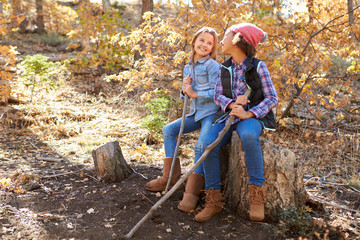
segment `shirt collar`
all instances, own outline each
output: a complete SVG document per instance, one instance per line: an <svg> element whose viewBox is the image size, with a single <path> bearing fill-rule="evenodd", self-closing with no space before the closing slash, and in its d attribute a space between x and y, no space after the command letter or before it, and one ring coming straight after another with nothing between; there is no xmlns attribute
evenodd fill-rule
<svg viewBox="0 0 360 240"><path fill-rule="evenodd" d="M245 60L246 62L247 57L245 57L245 59L239 64L236 63L233 59L231 60L232 64L232 67L236 70L246 69Z"/></svg>
<svg viewBox="0 0 360 240"><path fill-rule="evenodd" d="M210 55L208 55L204 57L197 61L198 62L201 64L207 61L210 57ZM192 64L191 60L190 59L189 63Z"/></svg>

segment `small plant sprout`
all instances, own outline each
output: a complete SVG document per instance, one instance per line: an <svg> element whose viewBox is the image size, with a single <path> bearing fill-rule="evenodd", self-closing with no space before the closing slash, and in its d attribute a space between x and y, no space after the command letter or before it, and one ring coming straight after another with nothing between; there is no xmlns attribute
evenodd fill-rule
<svg viewBox="0 0 360 240"><path fill-rule="evenodd" d="M51 78L57 74L61 71L60 65L59 61L54 63L48 61L48 57L43 55L38 54L24 57L24 60L21 64L24 73L23 76L25 79L24 85L31 88L31 103L32 101L34 92L36 88L45 87L47 91L49 89L54 89L57 84L58 83Z"/></svg>

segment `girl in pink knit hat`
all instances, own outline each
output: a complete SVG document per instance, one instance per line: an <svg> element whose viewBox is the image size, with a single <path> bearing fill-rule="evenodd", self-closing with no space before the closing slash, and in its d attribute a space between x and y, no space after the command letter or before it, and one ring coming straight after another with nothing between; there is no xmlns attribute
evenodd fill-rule
<svg viewBox="0 0 360 240"><path fill-rule="evenodd" d="M259 138L264 129L275 129L275 119L272 110L277 104L278 100L275 88L271 80L270 75L265 63L254 57L256 53L256 47L266 39L267 35L264 31L252 24L248 23L242 23L231 26L226 32L223 39L220 44L222 53L231 57L221 64L215 89L214 100L221 108L214 117L214 124L208 134L205 142L206 146L210 145L217 138L219 133L224 127L231 114L236 117L229 130L225 135L221 142L211 151L204 162L206 203L204 209L194 217L197 222L203 222L207 221L214 215L221 212L223 203L220 182L220 175L219 152L220 148L230 142L233 131L236 131L241 139L244 149L249 178L249 190L251 199L250 212L250 219L256 221L262 221L264 218L264 202L265 194L263 190L264 181L263 158ZM245 93L250 91L249 97L245 96Z"/></svg>

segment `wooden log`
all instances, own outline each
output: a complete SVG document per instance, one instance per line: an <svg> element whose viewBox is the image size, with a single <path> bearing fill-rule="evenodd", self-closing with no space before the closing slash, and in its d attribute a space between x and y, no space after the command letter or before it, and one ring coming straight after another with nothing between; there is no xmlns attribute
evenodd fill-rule
<svg viewBox="0 0 360 240"><path fill-rule="evenodd" d="M303 173L302 169L297 163L295 154L289 150L281 147L264 138L260 138L263 155L264 167L264 174L266 181L264 187L266 192L265 205L265 217L267 221L278 221L280 212L292 206L300 207L306 202L306 194L303 183ZM227 172L224 184L224 196L227 206L236 211L241 216L248 219L249 213L250 199L248 191L248 174L245 159L245 154L238 134L235 131L232 136Z"/></svg>
<svg viewBox="0 0 360 240"><path fill-rule="evenodd" d="M95 167L95 169L98 180L105 183L119 181L127 178L132 172L131 168L126 162L124 158L118 141L116 141L107 143L92 151L92 155Z"/></svg>

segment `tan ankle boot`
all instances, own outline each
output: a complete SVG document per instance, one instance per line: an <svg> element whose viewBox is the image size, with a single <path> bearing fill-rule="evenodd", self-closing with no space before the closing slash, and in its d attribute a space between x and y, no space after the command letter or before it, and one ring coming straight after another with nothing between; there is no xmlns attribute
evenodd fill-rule
<svg viewBox="0 0 360 240"><path fill-rule="evenodd" d="M182 201L179 203L178 208L180 210L188 213L195 209L196 206L199 199L200 192L203 188L204 186L204 180L205 182L204 176L201 175L196 173L192 173L189 177L187 183L186 182L185 192L184 192Z"/></svg>
<svg viewBox="0 0 360 240"><path fill-rule="evenodd" d="M251 202L250 205L250 212L249 214L250 220L255 221L260 221L264 220L265 216L264 215L264 207L265 193L263 187L261 187L254 185L249 185L249 190Z"/></svg>
<svg viewBox="0 0 360 240"><path fill-rule="evenodd" d="M205 191L206 195L206 200L205 207L200 213L195 216L195 220L198 222L205 222L209 220L210 218L216 214L221 212L223 203L222 198L221 189L216 189L218 190L207 190Z"/></svg>
<svg viewBox="0 0 360 240"><path fill-rule="evenodd" d="M149 191L157 192L160 191L164 191L166 187L168 179L169 179L170 171L172 163L173 158L166 158L164 159L163 170L163 176L159 178L153 180L149 182L145 185L145 189ZM170 184L170 189L180 178L181 174L181 170L179 158L177 158L175 164L172 178Z"/></svg>

